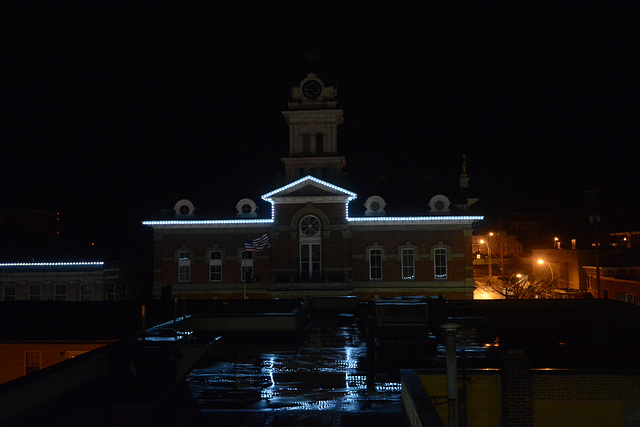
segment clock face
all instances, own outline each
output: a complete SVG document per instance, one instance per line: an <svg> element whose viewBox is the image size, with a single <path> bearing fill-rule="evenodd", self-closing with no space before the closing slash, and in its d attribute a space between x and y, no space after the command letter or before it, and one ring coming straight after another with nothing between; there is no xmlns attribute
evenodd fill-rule
<svg viewBox="0 0 640 427"><path fill-rule="evenodd" d="M305 97L311 100L318 98L322 92L322 86L318 81L314 80L308 80L303 84L302 88L302 92Z"/></svg>

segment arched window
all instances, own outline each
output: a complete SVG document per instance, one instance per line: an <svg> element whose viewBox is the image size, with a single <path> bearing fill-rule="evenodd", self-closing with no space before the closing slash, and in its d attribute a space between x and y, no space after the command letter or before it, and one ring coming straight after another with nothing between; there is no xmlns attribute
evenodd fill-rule
<svg viewBox="0 0 640 427"><path fill-rule="evenodd" d="M402 280L415 280L415 253L414 249L410 248L405 248L401 250L402 275Z"/></svg>
<svg viewBox="0 0 640 427"><path fill-rule="evenodd" d="M222 252L217 250L211 250L209 253L209 280L212 282L217 282L222 281Z"/></svg>
<svg viewBox="0 0 640 427"><path fill-rule="evenodd" d="M178 282L191 282L191 253L188 251L180 251L178 255Z"/></svg>
<svg viewBox="0 0 640 427"><path fill-rule="evenodd" d="M377 248L373 248L369 250L369 264L370 280L383 280L383 268L382 263L383 257L383 253L382 249Z"/></svg>
<svg viewBox="0 0 640 427"><path fill-rule="evenodd" d="M448 275L447 250L446 248L440 247L434 249L434 274L436 279L447 279Z"/></svg>
<svg viewBox="0 0 640 427"><path fill-rule="evenodd" d="M301 219L299 227L300 273L301 280L319 280L321 273L321 223L319 219L312 215L307 215Z"/></svg>

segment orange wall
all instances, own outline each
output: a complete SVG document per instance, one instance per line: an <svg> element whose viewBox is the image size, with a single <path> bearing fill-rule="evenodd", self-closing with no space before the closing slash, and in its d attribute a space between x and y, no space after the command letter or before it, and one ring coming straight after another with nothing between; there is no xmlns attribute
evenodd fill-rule
<svg viewBox="0 0 640 427"><path fill-rule="evenodd" d="M65 352L87 352L102 347L110 342L103 341L101 342L40 342L18 343L0 343L0 371L0 384L25 375L25 362L26 352L31 351L41 351L41 369L61 362L67 360L65 356Z"/></svg>

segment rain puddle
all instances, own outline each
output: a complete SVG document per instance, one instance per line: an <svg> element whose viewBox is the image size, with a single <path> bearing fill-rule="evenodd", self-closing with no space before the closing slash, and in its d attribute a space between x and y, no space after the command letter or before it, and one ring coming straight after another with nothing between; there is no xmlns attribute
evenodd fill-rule
<svg viewBox="0 0 640 427"><path fill-rule="evenodd" d="M347 415L380 414L395 415L400 413L400 383L375 370L375 365L371 357L367 358L367 344L361 338L354 316L314 317L307 327L299 345L269 343L251 345L245 342L224 360L218 358L207 367L193 370L187 381L191 394L201 412L269 413L273 415L332 414L331 423L336 425L336 416Z"/></svg>

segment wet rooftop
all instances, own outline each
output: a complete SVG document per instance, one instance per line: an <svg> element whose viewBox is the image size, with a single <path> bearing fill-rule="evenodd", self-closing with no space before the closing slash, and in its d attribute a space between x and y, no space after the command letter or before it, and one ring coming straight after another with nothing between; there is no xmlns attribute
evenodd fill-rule
<svg viewBox="0 0 640 427"><path fill-rule="evenodd" d="M371 333L371 322L360 304L357 312L327 311L313 312L300 330L292 332L258 332L224 333L219 336L188 331L177 334L180 339L160 333L146 338L147 343L158 344L185 341L182 358L189 359L188 353L214 341L205 357L189 368L188 374L178 387L163 391L157 388L157 381L144 388L124 387L124 383L96 382L30 415L29 420L55 420L96 425L143 425L153 422L168 425L291 426L295 425L366 426L391 425L402 421L400 398L400 369L444 368L444 361L439 326L443 320L454 321L461 325L458 341L459 367L499 367L501 354L507 349L523 349L533 367L597 369L639 369L640 349L634 338L640 331L640 310L633 305L612 301L558 301L429 301L428 325L400 328L396 326L386 330L376 321L377 332ZM395 325L397 312L385 309L385 313ZM147 370L148 378L156 379L159 371ZM169 331L170 323L157 331ZM409 311L413 320L419 310ZM406 307L411 301L401 301Z"/></svg>

